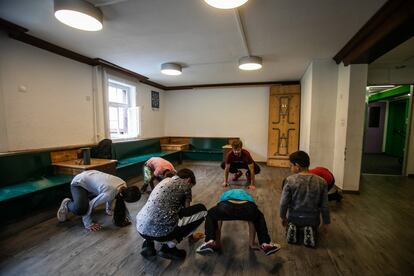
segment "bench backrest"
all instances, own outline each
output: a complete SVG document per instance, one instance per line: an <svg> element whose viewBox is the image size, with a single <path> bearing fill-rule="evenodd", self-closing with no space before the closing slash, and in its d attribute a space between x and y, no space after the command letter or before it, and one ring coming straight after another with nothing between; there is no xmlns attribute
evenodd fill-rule
<svg viewBox="0 0 414 276"><path fill-rule="evenodd" d="M190 138L190 148L194 150L222 150L222 146L228 144L228 138Z"/></svg>
<svg viewBox="0 0 414 276"><path fill-rule="evenodd" d="M112 158L118 160L134 156L148 154L148 153L159 152L161 151L160 142L160 138L153 138L155 139L139 140L135 141L119 142L112 144Z"/></svg>
<svg viewBox="0 0 414 276"><path fill-rule="evenodd" d="M47 175L52 173L52 168L51 163L50 152L40 152L20 153L9 155L0 156L0 186L6 186L15 184L21 182L38 179L42 176Z"/></svg>

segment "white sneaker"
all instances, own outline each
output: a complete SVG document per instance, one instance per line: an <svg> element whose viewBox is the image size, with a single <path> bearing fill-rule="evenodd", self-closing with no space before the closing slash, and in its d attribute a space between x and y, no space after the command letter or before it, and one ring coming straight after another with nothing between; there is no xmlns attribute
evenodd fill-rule
<svg viewBox="0 0 414 276"><path fill-rule="evenodd" d="M308 226L304 227L304 245L308 247L314 248L316 244L315 245L315 240L313 228L311 226Z"/></svg>
<svg viewBox="0 0 414 276"><path fill-rule="evenodd" d="M287 234L286 239L287 237L287 243L292 244L296 244L297 242L297 229L295 224L289 223L288 225Z"/></svg>
<svg viewBox="0 0 414 276"><path fill-rule="evenodd" d="M67 220L68 209L67 206L68 202L72 201L71 200L70 198L64 198L57 212L57 217L58 221L63 222Z"/></svg>

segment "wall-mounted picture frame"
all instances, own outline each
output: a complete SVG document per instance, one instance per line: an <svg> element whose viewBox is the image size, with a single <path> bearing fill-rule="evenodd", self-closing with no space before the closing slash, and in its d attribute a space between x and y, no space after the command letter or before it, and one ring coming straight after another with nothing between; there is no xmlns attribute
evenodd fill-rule
<svg viewBox="0 0 414 276"><path fill-rule="evenodd" d="M151 91L151 107L154 109L159 109L160 105L160 103L159 92L155 91Z"/></svg>

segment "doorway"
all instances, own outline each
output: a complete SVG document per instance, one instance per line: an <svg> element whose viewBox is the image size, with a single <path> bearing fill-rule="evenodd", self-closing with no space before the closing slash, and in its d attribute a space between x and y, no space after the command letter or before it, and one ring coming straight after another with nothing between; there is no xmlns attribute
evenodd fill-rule
<svg viewBox="0 0 414 276"><path fill-rule="evenodd" d="M402 175L403 171L409 116L409 109L410 85L402 85L386 89L380 89L372 91L372 87L368 88L367 104L365 120L363 153L362 162L362 173L372 174L395 175Z"/></svg>

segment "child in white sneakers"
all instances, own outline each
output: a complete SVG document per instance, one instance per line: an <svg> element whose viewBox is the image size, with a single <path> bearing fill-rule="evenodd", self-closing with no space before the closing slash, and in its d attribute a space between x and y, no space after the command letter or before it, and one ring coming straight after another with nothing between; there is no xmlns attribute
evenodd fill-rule
<svg viewBox="0 0 414 276"><path fill-rule="evenodd" d="M303 231L303 244L308 247L316 247L317 239L318 228L320 224L320 215L322 216L323 224L323 229L326 233L330 219L328 205L328 199L327 186L324 179L316 175L309 173L310 158L306 152L300 151L292 153L289 157L290 165L290 169L293 174L285 179L285 184L283 188L280 204L280 215L283 226L287 227L287 242L295 244L302 240L302 229Z"/></svg>
<svg viewBox="0 0 414 276"><path fill-rule="evenodd" d="M57 217L60 222L66 221L69 212L82 217L83 224L87 230L95 232L100 230L102 226L92 220L92 212L95 207L102 204L106 203L106 214L113 215L114 225L122 227L131 224L128 211L125 202L129 203L138 201L141 196L139 188L135 186L127 187L126 182L115 176L94 170L87 170L75 176L71 183L71 189L72 199L66 198L63 200L57 213ZM112 202L115 201L115 207L112 212Z"/></svg>

